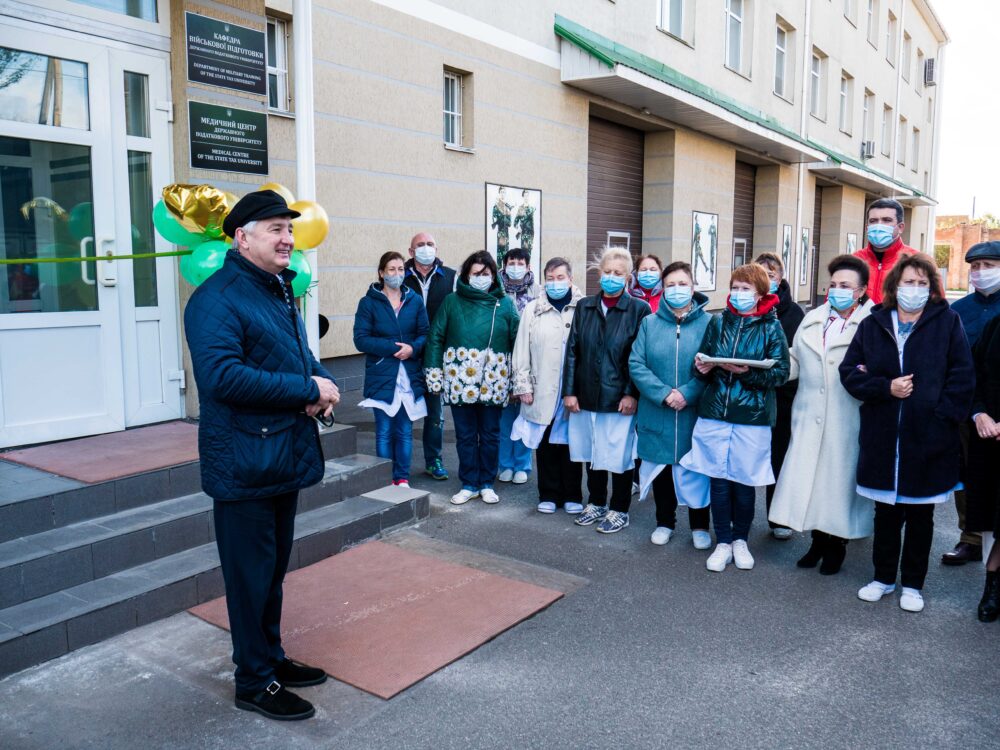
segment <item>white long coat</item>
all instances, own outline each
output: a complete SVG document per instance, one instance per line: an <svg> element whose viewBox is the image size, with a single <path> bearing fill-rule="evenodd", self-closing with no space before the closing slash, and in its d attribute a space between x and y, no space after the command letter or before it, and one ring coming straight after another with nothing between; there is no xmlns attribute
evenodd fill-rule
<svg viewBox="0 0 1000 750"><path fill-rule="evenodd" d="M779 476L769 516L769 521L801 531L814 529L848 539L868 537L873 532L873 503L856 493L856 471L858 455L859 402L849 395L841 383L838 369L861 321L870 314L873 303L868 301L853 312L842 333L835 322L824 350L823 331L831 311L828 302L807 313L796 334L790 352L790 379L798 378L798 388L792 407L791 442Z"/></svg>
<svg viewBox="0 0 1000 750"><path fill-rule="evenodd" d="M583 294L576 286L572 286L570 292L572 299L560 312L551 305L544 293L527 304L522 312L512 357L513 391L514 395L533 394L532 405L521 404L520 415L529 422L547 425L551 423L561 391L562 369L566 346L576 306Z"/></svg>

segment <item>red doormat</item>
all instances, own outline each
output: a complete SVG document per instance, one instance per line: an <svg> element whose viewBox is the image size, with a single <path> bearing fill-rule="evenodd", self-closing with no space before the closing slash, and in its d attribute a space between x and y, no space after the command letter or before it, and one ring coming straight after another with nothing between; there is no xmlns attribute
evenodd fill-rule
<svg viewBox="0 0 1000 750"><path fill-rule="evenodd" d="M382 698L390 698L560 599L563 593L406 551L392 544L369 542L286 576L282 625L282 643L290 658L321 667L333 677ZM193 614L220 627L229 628L224 597L190 609Z"/></svg>
<svg viewBox="0 0 1000 750"><path fill-rule="evenodd" d="M197 425L178 421L174 421L130 430L59 442L0 454L0 458L87 483L106 481L198 460Z"/></svg>

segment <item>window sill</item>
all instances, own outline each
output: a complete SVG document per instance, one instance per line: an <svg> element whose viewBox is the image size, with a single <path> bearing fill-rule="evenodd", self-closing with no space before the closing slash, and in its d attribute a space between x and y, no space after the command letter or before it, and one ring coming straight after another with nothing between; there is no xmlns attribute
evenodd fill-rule
<svg viewBox="0 0 1000 750"><path fill-rule="evenodd" d="M856 20L845 14L844 17L846 21L856 28L858 27Z"/></svg>
<svg viewBox="0 0 1000 750"><path fill-rule="evenodd" d="M725 69L740 77L745 79L748 81L752 81L751 76L739 70L733 68L726 64L724 64Z"/></svg>
<svg viewBox="0 0 1000 750"><path fill-rule="evenodd" d="M468 154L476 154L475 149L468 147L453 144L445 143L443 145L445 150Z"/></svg>
<svg viewBox="0 0 1000 750"><path fill-rule="evenodd" d="M280 109L268 108L267 112L268 115L280 117L290 119L295 119L295 113L291 111L281 110Z"/></svg>
<svg viewBox="0 0 1000 750"><path fill-rule="evenodd" d="M694 49L693 43L671 32L670 31L659 26L656 26L657 30L672 39L692 49Z"/></svg>
<svg viewBox="0 0 1000 750"><path fill-rule="evenodd" d="M810 116L815 119L821 122L825 123L826 119L824 115L819 114L812 112L810 112Z"/></svg>
<svg viewBox="0 0 1000 750"><path fill-rule="evenodd" d="M794 101L786 96L775 91L771 91L774 95L774 96L791 105L794 105Z"/></svg>
<svg viewBox="0 0 1000 750"><path fill-rule="evenodd" d="M853 136L852 132L843 128L839 128L840 132L848 136L849 137L853 138Z"/></svg>

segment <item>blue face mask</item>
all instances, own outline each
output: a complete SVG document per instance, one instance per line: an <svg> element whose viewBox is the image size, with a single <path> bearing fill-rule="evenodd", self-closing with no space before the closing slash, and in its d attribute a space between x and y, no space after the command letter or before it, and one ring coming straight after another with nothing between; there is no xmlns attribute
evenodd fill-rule
<svg viewBox="0 0 1000 750"><path fill-rule="evenodd" d="M637 275L638 284L644 289L649 290L653 289L658 284L660 277L659 272L655 271L640 271Z"/></svg>
<svg viewBox="0 0 1000 750"><path fill-rule="evenodd" d="M609 296L613 296L621 292L625 286L625 278L608 274L606 274L601 277L600 285L603 292Z"/></svg>
<svg viewBox="0 0 1000 750"><path fill-rule="evenodd" d="M830 288L828 291L828 300L831 306L834 310L841 311L847 310L855 304L854 290L841 288Z"/></svg>
<svg viewBox="0 0 1000 750"><path fill-rule="evenodd" d="M902 286L897 289L897 298L898 306L903 310L907 312L916 312L922 309L928 303L930 291L928 287Z"/></svg>
<svg viewBox="0 0 1000 750"><path fill-rule="evenodd" d="M383 276L383 281L386 286L392 289L399 289L402 285L404 278L403 274L396 275L394 274L387 274Z"/></svg>
<svg viewBox="0 0 1000 750"><path fill-rule="evenodd" d="M775 280L770 280L770 286L769 290L771 294L777 294L779 287L779 282Z"/></svg>
<svg viewBox="0 0 1000 750"><path fill-rule="evenodd" d="M426 245L415 248L414 255L417 262L425 266L433 264L436 258L436 248L433 246Z"/></svg>
<svg viewBox="0 0 1000 750"><path fill-rule="evenodd" d="M507 277L513 280L518 281L523 279L527 272L527 267L523 265L509 265L506 270Z"/></svg>
<svg viewBox="0 0 1000 750"><path fill-rule="evenodd" d="M692 301L693 295L693 291L690 286L682 285L677 285L664 288L663 299L670 308L679 309L686 307Z"/></svg>
<svg viewBox="0 0 1000 750"><path fill-rule="evenodd" d="M731 290L729 297L729 301L733 308L741 313L747 313L753 309L757 303L752 290Z"/></svg>
<svg viewBox="0 0 1000 750"><path fill-rule="evenodd" d="M545 283L545 289L546 293L551 299L556 300L564 298L568 293L570 289L570 284L566 281L549 281Z"/></svg>
<svg viewBox="0 0 1000 750"><path fill-rule="evenodd" d="M867 238L871 246L881 249L888 247L894 240L893 233L894 229L886 225L876 224L868 225L867 232Z"/></svg>
<svg viewBox="0 0 1000 750"><path fill-rule="evenodd" d="M469 276L469 285L475 289L485 292L489 290L493 283L493 279L491 275L481 275L477 276Z"/></svg>

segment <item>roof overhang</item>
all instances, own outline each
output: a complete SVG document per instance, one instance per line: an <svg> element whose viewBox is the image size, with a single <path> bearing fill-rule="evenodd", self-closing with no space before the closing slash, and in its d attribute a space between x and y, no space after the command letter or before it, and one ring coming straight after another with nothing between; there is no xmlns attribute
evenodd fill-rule
<svg viewBox="0 0 1000 750"><path fill-rule="evenodd" d="M826 154L766 117L722 96L663 65L557 16L556 31L561 38L561 81L566 84L731 143L739 147L788 163L814 162L826 158Z"/></svg>
<svg viewBox="0 0 1000 750"><path fill-rule="evenodd" d="M832 160L826 160L818 163L811 163L807 166L811 172L883 197L908 198L915 197L915 192L901 186L889 179L872 172Z"/></svg>

